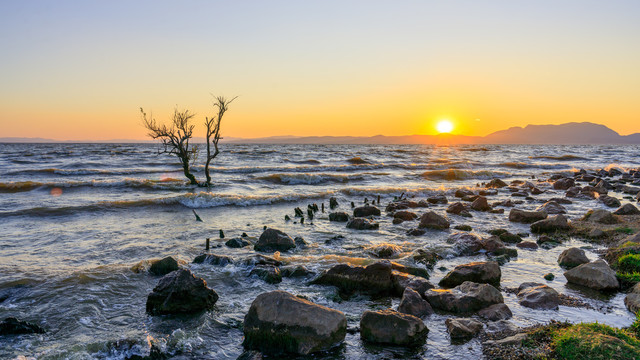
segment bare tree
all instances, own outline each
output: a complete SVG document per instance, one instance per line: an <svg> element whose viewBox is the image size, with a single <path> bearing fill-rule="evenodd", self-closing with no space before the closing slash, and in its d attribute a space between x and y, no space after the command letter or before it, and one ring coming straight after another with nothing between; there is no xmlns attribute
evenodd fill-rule
<svg viewBox="0 0 640 360"><path fill-rule="evenodd" d="M149 131L148 135L153 139L160 139L164 148L159 153L166 153L176 155L180 161L185 175L193 186L199 184L190 170L191 165L195 161L197 153L197 146L191 146L190 141L193 135L193 130L196 125L191 124L191 120L195 115L186 110L181 112L175 109L172 119L172 123L170 127L165 124L158 124L151 114L148 118L147 115L141 107L140 109L144 125Z"/></svg>
<svg viewBox="0 0 640 360"><path fill-rule="evenodd" d="M205 117L206 135L206 142L207 140L206 148L207 152L205 165L206 185L211 186L211 179L209 167L211 161L220 153L218 145L221 136L221 122L229 104L235 100L237 96L229 100L222 96L219 96L215 98L213 105L217 110L217 115L210 117L212 118ZM213 144L214 150L212 154L211 147Z"/></svg>

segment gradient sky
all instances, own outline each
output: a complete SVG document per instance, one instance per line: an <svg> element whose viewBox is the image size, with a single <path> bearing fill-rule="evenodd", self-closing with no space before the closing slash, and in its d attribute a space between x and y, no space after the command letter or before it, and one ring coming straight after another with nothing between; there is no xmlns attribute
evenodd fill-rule
<svg viewBox="0 0 640 360"><path fill-rule="evenodd" d="M387 135L434 134L437 120L449 117L456 126L454 134L483 135L512 126L586 121L602 123L623 134L640 132L640 1L511 1L224 1L30 1L0 1L0 136L35 137L77 140L81 139L146 138L137 109L152 110L157 120L167 120L174 107L196 111L198 123L212 112L211 94L241 97L232 104L223 124L223 135L237 137L255 137L279 135Z"/></svg>

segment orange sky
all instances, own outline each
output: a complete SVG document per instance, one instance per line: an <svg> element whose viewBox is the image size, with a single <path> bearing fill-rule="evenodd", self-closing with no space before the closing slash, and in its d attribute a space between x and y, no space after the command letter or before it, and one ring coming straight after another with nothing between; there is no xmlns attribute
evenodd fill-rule
<svg viewBox="0 0 640 360"><path fill-rule="evenodd" d="M494 1L489 4L469 1L429 2L328 1L311 4L292 1L222 3L204 2L58 2L1 2L0 14L0 137L38 137L75 140L145 139L138 109L152 110L157 120L166 120L175 106L196 111L198 123L211 113L211 95L241 96L229 107L222 133L230 137L256 137L280 135L351 135L356 136L434 134L436 121L448 117L455 125L454 134L483 135L513 126L587 121L604 124L624 135L640 131L640 24L634 16L640 12L640 2L543 1L531 2Z"/></svg>

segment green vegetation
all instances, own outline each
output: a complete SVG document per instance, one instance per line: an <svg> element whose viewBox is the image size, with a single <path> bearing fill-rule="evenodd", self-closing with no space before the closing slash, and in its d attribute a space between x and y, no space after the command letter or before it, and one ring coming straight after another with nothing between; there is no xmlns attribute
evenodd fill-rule
<svg viewBox="0 0 640 360"><path fill-rule="evenodd" d="M640 282L640 274L639 272L627 273L622 273L618 272L617 271L616 276L620 283L620 285L622 289L627 289L633 286L637 283Z"/></svg>
<svg viewBox="0 0 640 360"><path fill-rule="evenodd" d="M620 273L627 273L640 272L640 255L634 254L629 253L618 258L617 267Z"/></svg>
<svg viewBox="0 0 640 360"><path fill-rule="evenodd" d="M626 227L619 227L613 230L619 233L623 233L629 235L633 234L634 232L634 230L630 228L625 226Z"/></svg>

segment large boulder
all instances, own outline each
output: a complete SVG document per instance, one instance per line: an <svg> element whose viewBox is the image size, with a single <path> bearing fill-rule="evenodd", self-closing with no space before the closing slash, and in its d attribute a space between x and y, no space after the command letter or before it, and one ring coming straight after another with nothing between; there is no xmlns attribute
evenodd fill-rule
<svg viewBox="0 0 640 360"><path fill-rule="evenodd" d="M433 229L440 230L449 229L450 225L449 221L444 217L432 211L429 211L421 216L419 226L419 228L428 228Z"/></svg>
<svg viewBox="0 0 640 360"><path fill-rule="evenodd" d="M531 225L531 231L534 233L544 233L568 230L572 227L565 216L561 214L559 214L543 220L538 221L532 224Z"/></svg>
<svg viewBox="0 0 640 360"><path fill-rule="evenodd" d="M329 214L329 221L340 222L345 222L349 221L349 215L345 212L333 212Z"/></svg>
<svg viewBox="0 0 640 360"><path fill-rule="evenodd" d="M449 213L454 214L466 217L472 217L472 216L469 211L469 207L468 205L461 202L456 202L450 205L449 205L445 212Z"/></svg>
<svg viewBox="0 0 640 360"><path fill-rule="evenodd" d="M468 256L477 254L481 250L483 249L483 240L477 235L472 233L462 232L452 234L447 240L447 243L453 244L452 250L455 255L460 256Z"/></svg>
<svg viewBox="0 0 640 360"><path fill-rule="evenodd" d="M418 218L418 215L413 212L404 210L400 210L402 211L398 211L393 214L394 220L410 221Z"/></svg>
<svg viewBox="0 0 640 360"><path fill-rule="evenodd" d="M178 263L173 257L169 256L159 260L153 262L149 268L149 272L155 275L162 276L179 269Z"/></svg>
<svg viewBox="0 0 640 360"><path fill-rule="evenodd" d="M573 268L582 264L588 263L590 261L585 254L584 250L573 247L575 248L570 248L563 251L560 255L557 261L559 265L568 269Z"/></svg>
<svg viewBox="0 0 640 360"><path fill-rule="evenodd" d="M474 262L457 266L444 277L439 283L440 287L451 288L457 286L467 281L478 283L487 283L495 286L499 286L501 276L501 272L499 264L493 261L487 262Z"/></svg>
<svg viewBox="0 0 640 360"><path fill-rule="evenodd" d="M561 205L555 201L547 201L547 202L540 206L535 210L538 212L544 212L548 214L563 214L567 212L565 208Z"/></svg>
<svg viewBox="0 0 640 360"><path fill-rule="evenodd" d="M565 272L564 275L567 279L569 283L571 283L587 287L597 290L614 290L619 287L619 283L616 277L616 273L609 266L604 260L600 259L593 262L583 264Z"/></svg>
<svg viewBox="0 0 640 360"><path fill-rule="evenodd" d="M560 300L558 292L552 288L546 285L538 283L524 283L519 286L517 295L520 303L523 306L535 309L557 309L560 302Z"/></svg>
<svg viewBox="0 0 640 360"><path fill-rule="evenodd" d="M616 216L610 212L606 210L600 209L595 209L597 210L590 211L585 215L585 219L591 222L594 222L602 224L615 224L619 222Z"/></svg>
<svg viewBox="0 0 640 360"><path fill-rule="evenodd" d="M409 287L404 290L402 298L398 307L398 312L412 315L418 317L422 317L428 315L433 314L434 311L427 301L423 299L419 293L415 290Z"/></svg>
<svg viewBox="0 0 640 360"><path fill-rule="evenodd" d="M474 312L492 305L500 303L504 303L503 297L499 290L488 284L481 284L468 281L452 289L447 290L439 289L431 289L425 292L425 296L430 305L435 309L443 310L456 313L461 313Z"/></svg>
<svg viewBox="0 0 640 360"><path fill-rule="evenodd" d="M612 207L616 208L621 206L621 202L617 198L607 195L602 195L599 197L599 201L606 205L608 207Z"/></svg>
<svg viewBox="0 0 640 360"><path fill-rule="evenodd" d="M469 338L473 337L482 331L483 325L480 321L470 318L449 318L445 320L445 324L450 335L451 339L460 339Z"/></svg>
<svg viewBox="0 0 640 360"><path fill-rule="evenodd" d="M633 204L627 203L616 210L613 214L618 215L640 215L640 210L635 206Z"/></svg>
<svg viewBox="0 0 640 360"><path fill-rule="evenodd" d="M556 190L566 190L574 186L576 184L575 183L574 179L570 178L562 178L554 182L553 187Z"/></svg>
<svg viewBox="0 0 640 360"><path fill-rule="evenodd" d="M284 291L274 291L261 294L252 302L249 310L244 319L244 346L250 349L258 350L265 353L292 353L305 355L314 352L328 350L340 344L345 339L347 322L345 316L342 312L319 305L293 295Z"/></svg>
<svg viewBox="0 0 640 360"><path fill-rule="evenodd" d="M197 277L190 271L186 269L179 269L164 276L148 296L146 306L146 311L152 315L186 313L193 313L211 309L215 304L218 299L218 294L212 289L208 288L205 280Z"/></svg>
<svg viewBox="0 0 640 360"><path fill-rule="evenodd" d="M624 302L628 310L634 313L634 314L639 312L637 311L640 311L640 283L637 283L626 296Z"/></svg>
<svg viewBox="0 0 640 360"><path fill-rule="evenodd" d="M482 196L478 196L472 203L471 205L471 209L478 211L488 211L492 209L490 205L489 205L486 197Z"/></svg>
<svg viewBox="0 0 640 360"><path fill-rule="evenodd" d="M329 285L335 286L343 293L347 295L356 292L374 295L388 295L393 294L396 288L394 279L392 266L389 261L381 261L364 267L360 266L353 266L346 264L338 264L325 271L312 281L312 284Z"/></svg>
<svg viewBox="0 0 640 360"><path fill-rule="evenodd" d="M362 339L366 341L375 343L408 346L418 346L424 344L429 330L425 325L421 319L412 315L401 313L389 309L378 311L365 311L362 316L360 323L360 331Z"/></svg>
<svg viewBox="0 0 640 360"><path fill-rule="evenodd" d="M381 216L381 210L374 206L366 205L367 206L357 207L353 210L353 216L356 217Z"/></svg>
<svg viewBox="0 0 640 360"><path fill-rule="evenodd" d="M548 214L544 211L526 211L519 209L514 209L510 210L509 217L509 221L513 222L526 223L533 223L547 218Z"/></svg>
<svg viewBox="0 0 640 360"><path fill-rule="evenodd" d="M379 228L379 224L378 223L366 218L360 218L356 217L348 221L346 227L351 229L360 230L374 230Z"/></svg>
<svg viewBox="0 0 640 360"><path fill-rule="evenodd" d="M256 251L272 252L279 251L286 251L296 247L295 242L290 236L285 233L281 231L276 229L268 228L262 233L254 247Z"/></svg>
<svg viewBox="0 0 640 360"><path fill-rule="evenodd" d="M498 303L500 304L495 304L481 310L477 312L479 316L487 320L492 321L506 320L512 317L513 315L511 311L507 305L503 303Z"/></svg>
<svg viewBox="0 0 640 360"><path fill-rule="evenodd" d="M13 317L9 317L0 322L0 335L15 335L37 333L45 333L45 330L41 327L37 325L24 321L19 320Z"/></svg>

